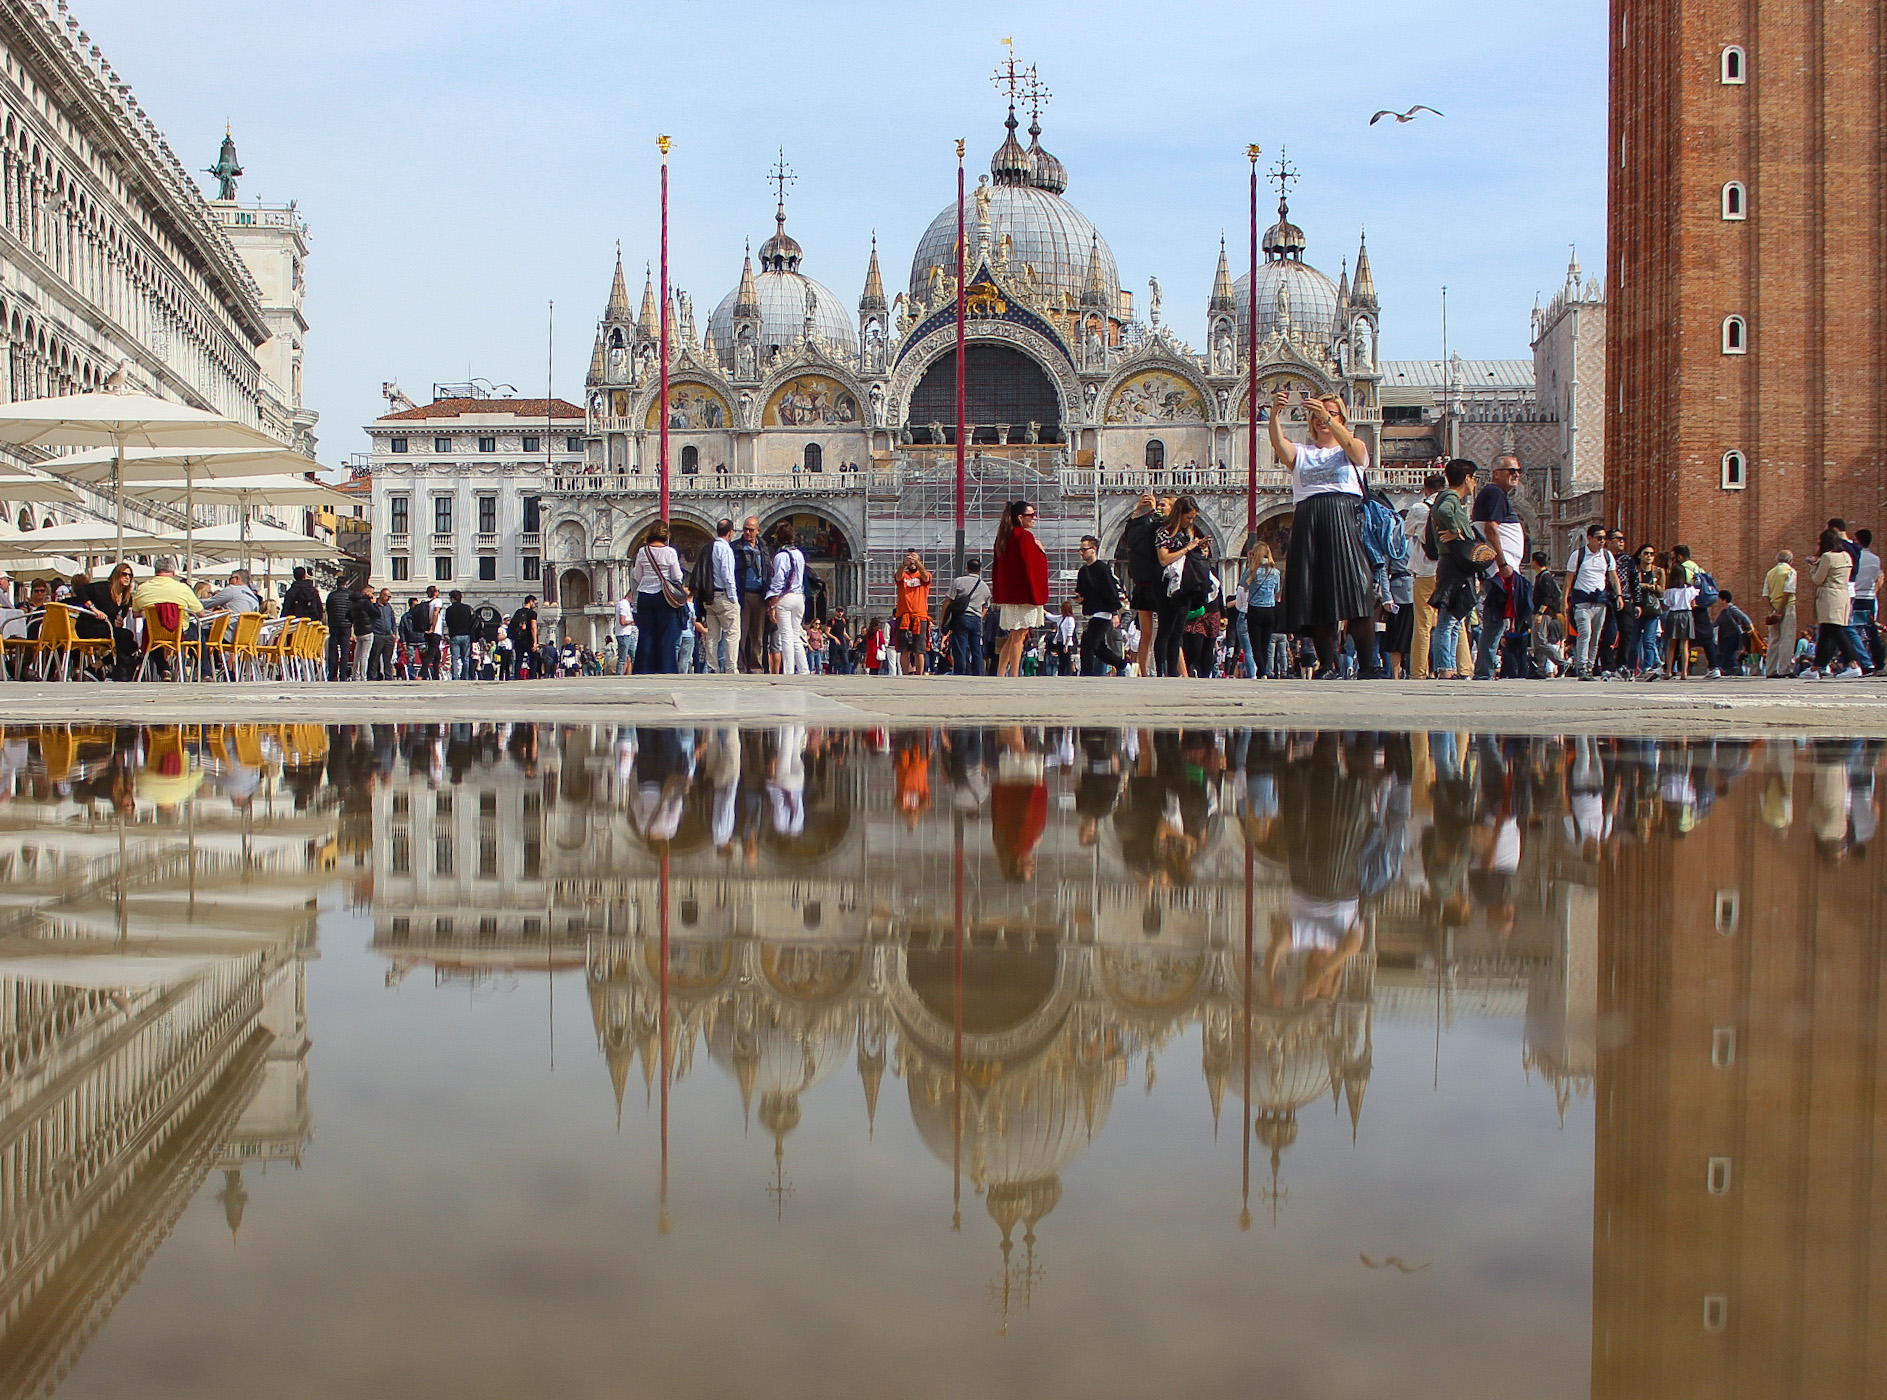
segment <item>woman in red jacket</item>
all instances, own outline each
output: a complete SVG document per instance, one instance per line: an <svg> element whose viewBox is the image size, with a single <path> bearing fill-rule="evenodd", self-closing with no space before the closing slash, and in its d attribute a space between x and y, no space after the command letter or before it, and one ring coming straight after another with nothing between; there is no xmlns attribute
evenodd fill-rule
<svg viewBox="0 0 1887 1400"><path fill-rule="evenodd" d="M1047 557L1032 532L1037 513L1031 502L1015 501L1008 506L998 527L993 550L992 600L999 608L998 624L1003 632L998 676L1019 676L1022 655L1030 630L1044 624L1048 592Z"/></svg>

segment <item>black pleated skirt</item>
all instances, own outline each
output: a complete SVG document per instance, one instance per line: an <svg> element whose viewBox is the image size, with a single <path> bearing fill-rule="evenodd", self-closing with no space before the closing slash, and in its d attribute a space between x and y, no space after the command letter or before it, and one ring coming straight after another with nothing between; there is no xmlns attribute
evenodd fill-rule
<svg viewBox="0 0 1887 1400"><path fill-rule="evenodd" d="M1285 629L1295 632L1371 616L1374 610L1371 588L1372 570L1362 539L1362 497L1327 492L1310 497L1295 507L1285 577L1283 612Z"/></svg>

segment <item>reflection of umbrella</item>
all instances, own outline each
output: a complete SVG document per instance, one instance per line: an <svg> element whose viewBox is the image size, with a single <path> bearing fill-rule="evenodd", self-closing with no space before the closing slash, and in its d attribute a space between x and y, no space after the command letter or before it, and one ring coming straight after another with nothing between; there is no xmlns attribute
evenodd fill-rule
<svg viewBox="0 0 1887 1400"><path fill-rule="evenodd" d="M51 460L45 468L71 480L110 481L114 471L121 485L144 486L129 493L144 500L183 501L185 510L186 559L193 557L194 507L199 502L249 504L245 501L214 500L196 484L204 480L251 479L266 471L304 473L318 468L313 459L272 442L267 447L208 447L140 448L120 452L109 450L81 453ZM327 491L303 480L304 487Z"/></svg>
<svg viewBox="0 0 1887 1400"><path fill-rule="evenodd" d="M0 406L0 442L16 446L113 448L117 456L112 475L118 527L123 527L123 457L128 448L211 447L281 448L281 444L260 430L221 416L150 395L130 392L114 387L102 392L31 400ZM121 371L110 377L121 384Z"/></svg>

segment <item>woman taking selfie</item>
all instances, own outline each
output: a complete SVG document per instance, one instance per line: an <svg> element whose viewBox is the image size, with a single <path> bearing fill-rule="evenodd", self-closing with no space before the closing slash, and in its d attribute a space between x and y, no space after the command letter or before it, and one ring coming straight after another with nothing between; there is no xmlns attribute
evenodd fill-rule
<svg viewBox="0 0 1887 1400"><path fill-rule="evenodd" d="M1340 398L1299 395L1309 421L1309 443L1295 444L1284 436L1284 417L1292 405L1288 391L1275 392L1269 418L1269 438L1275 460L1290 472L1295 512L1285 573L1284 626L1290 632L1309 632L1318 654L1317 679L1336 679L1339 629L1346 626L1356 649L1360 676L1380 676L1375 642L1372 567L1363 543L1363 473L1368 464L1368 450L1350 431Z"/></svg>
<svg viewBox="0 0 1887 1400"><path fill-rule="evenodd" d="M1197 527L1198 505L1189 494L1176 499L1166 523L1156 536L1157 556L1163 572L1161 593L1156 611L1157 627L1153 650L1156 674L1163 677L1183 677L1191 674L1182 647L1182 634L1190 610L1204 603L1204 594L1194 580L1200 570L1191 557L1204 551L1208 539Z"/></svg>

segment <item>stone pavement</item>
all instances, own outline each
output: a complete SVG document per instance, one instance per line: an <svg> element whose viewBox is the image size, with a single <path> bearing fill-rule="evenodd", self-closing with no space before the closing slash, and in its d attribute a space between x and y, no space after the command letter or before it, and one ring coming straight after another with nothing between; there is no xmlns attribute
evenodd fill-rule
<svg viewBox="0 0 1887 1400"><path fill-rule="evenodd" d="M0 722L430 723L503 720L593 724L801 723L831 725L1039 723L1043 724L1405 729L1450 728L1518 733L1596 733L1668 737L1778 733L1887 738L1887 685L1879 681L1819 682L1744 680L1655 684L1548 682L1277 682L1081 679L651 676L512 682L143 684L19 683L0 684Z"/></svg>

